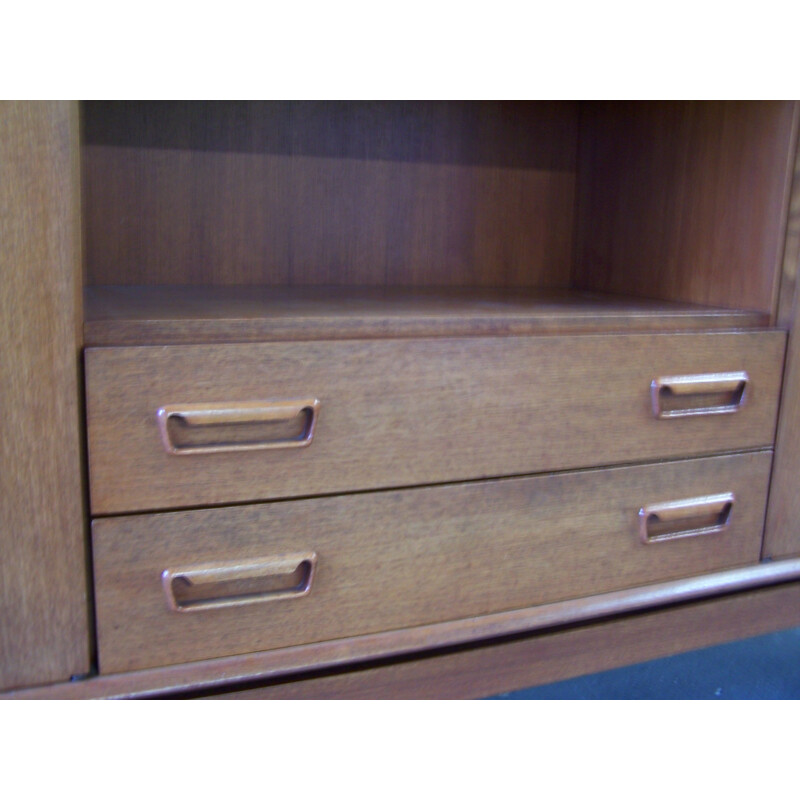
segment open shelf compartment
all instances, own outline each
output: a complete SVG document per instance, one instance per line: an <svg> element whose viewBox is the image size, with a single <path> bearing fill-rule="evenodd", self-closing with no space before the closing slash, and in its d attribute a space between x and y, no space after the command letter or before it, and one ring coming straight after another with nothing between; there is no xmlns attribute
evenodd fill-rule
<svg viewBox="0 0 800 800"><path fill-rule="evenodd" d="M788 194L797 124L795 104L782 102L481 102L92 102L83 104L82 163L85 279L85 344L96 345L256 341L334 338L492 335L754 328L776 325Z"/></svg>

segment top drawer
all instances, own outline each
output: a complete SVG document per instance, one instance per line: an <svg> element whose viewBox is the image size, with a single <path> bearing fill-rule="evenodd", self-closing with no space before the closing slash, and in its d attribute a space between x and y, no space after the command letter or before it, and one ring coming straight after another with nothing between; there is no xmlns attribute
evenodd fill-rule
<svg viewBox="0 0 800 800"><path fill-rule="evenodd" d="M348 341L87 349L86 374L91 502L94 514L217 504L548 471L770 446L773 442L785 340L783 332L764 332Z"/></svg>

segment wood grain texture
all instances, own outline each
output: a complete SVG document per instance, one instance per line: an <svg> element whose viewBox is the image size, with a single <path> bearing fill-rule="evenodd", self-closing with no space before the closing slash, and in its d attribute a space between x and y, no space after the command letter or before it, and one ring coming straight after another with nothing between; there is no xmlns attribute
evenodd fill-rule
<svg viewBox="0 0 800 800"><path fill-rule="evenodd" d="M788 204L781 274L776 323L779 327L791 328L793 320L798 264L800 264L800 148L795 141L794 148L795 153L792 178ZM795 116L800 118L800 101L795 104ZM795 139L798 140L798 124L796 120L795 125Z"/></svg>
<svg viewBox="0 0 800 800"><path fill-rule="evenodd" d="M86 351L91 499L94 514L218 504L539 472L772 446L785 338L782 332L660 334L358 341L91 349ZM320 400L314 442L307 448L175 457L164 450L156 417L159 407L187 403L255 402L309 397ZM738 413L657 420L651 408L651 382L660 376L748 371L751 381L747 401Z"/></svg>
<svg viewBox="0 0 800 800"><path fill-rule="evenodd" d="M83 173L87 284L177 284L533 286L567 286L571 269L577 123L576 104L474 103L149 103L86 105Z"/></svg>
<svg viewBox="0 0 800 800"><path fill-rule="evenodd" d="M252 506L95 520L93 534L100 673L121 672L437 623L607 592L757 562L759 556L771 455L767 452L655 465ZM180 613L171 608L162 583L162 573L208 572L210 568L269 561L297 552L316 554L317 567L310 592L302 597ZM722 493L732 492L736 499L727 531L646 545L639 540L639 508L654 503Z"/></svg>
<svg viewBox="0 0 800 800"><path fill-rule="evenodd" d="M65 680L89 669L89 644L78 405L78 372L81 322L78 171L77 166L77 107L68 103L5 102L0 104L0 265L3 278L1 299L0 399L0 579L0 688Z"/></svg>
<svg viewBox="0 0 800 800"><path fill-rule="evenodd" d="M730 617L720 627L723 637L733 638L731 630L745 631L734 617L739 604L763 590L789 596L782 590L798 586L800 559L789 559L617 592L483 617L282 649L126 673L93 677L87 680L7 693L0 697L27 699L54 697L66 699L162 696L172 692L193 692L230 687L257 680L291 680L315 670L362 669L388 657L424 658L452 651L453 646L467 650L496 644L512 635L523 638L533 631L536 637L543 630L581 625L600 619L609 635L633 613L643 619L658 619L659 614L699 607L698 600L709 606L726 605ZM800 609L777 606L769 617L748 620L757 626L750 635L795 625ZM684 639L697 648L704 642L714 643L718 630L695 629L693 622L666 643L669 652L679 652ZM588 651L575 661L586 671L593 671L594 651ZM648 626L650 642L661 638L660 631Z"/></svg>
<svg viewBox="0 0 800 800"><path fill-rule="evenodd" d="M784 558L800 553L800 499L797 489L797 476L800 471L800 333L797 329L798 294L797 273L800 260L800 150L798 150L795 164L786 234L777 323L790 328L783 380L775 459L774 463L764 540L763 556L774 558Z"/></svg>
<svg viewBox="0 0 800 800"><path fill-rule="evenodd" d="M800 493L798 489L798 475L800 471L800 332L797 326L797 304L800 300L795 286L795 304L792 311L793 325L789 335L782 388L776 442L776 446L764 539L763 557L784 558L800 553Z"/></svg>
<svg viewBox="0 0 800 800"><path fill-rule="evenodd" d="M85 144L90 145L248 153L410 162L477 164L485 166L575 170L574 148L564 147L564 140L574 139L577 107L573 102L377 101L198 101L103 101L82 103Z"/></svg>
<svg viewBox="0 0 800 800"><path fill-rule="evenodd" d="M794 104L786 102L587 103L582 107L579 162L578 217L574 287L703 304L756 309L773 314L776 306L788 190L792 172L795 117Z"/></svg>
<svg viewBox="0 0 800 800"><path fill-rule="evenodd" d="M87 346L108 346L285 341L307 341L317 339L395 338L442 336L509 335L598 332L671 331L730 329L768 326L767 314L565 290L512 290L422 289L414 291L388 288L375 289L331 287L103 287L86 289L84 337Z"/></svg>
<svg viewBox="0 0 800 800"><path fill-rule="evenodd" d="M800 625L800 583L796 583L697 603L583 625L416 659L309 677L209 695L207 699L236 700L276 699L468 699L495 695L684 652Z"/></svg>

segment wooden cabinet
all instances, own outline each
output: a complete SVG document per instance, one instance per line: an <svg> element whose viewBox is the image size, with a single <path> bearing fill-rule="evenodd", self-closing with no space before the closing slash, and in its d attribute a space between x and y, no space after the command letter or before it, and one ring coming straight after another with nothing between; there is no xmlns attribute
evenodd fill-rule
<svg viewBox="0 0 800 800"><path fill-rule="evenodd" d="M797 409L793 299L799 225L794 170L799 107L793 103L172 103L8 104L0 108L4 162L13 165L2 196L13 247L2 255L10 280L4 287L4 393L3 543L15 556L3 562L2 687L21 696L130 696L239 688L290 680L314 694L313 669L337 669L351 695L356 667L386 695L400 694L408 669L439 686L454 645L471 654L458 695L468 695L548 679L521 661L499 684L478 680L471 665L505 657L504 635L543 642L553 625L583 624L589 650L591 625L625 641L637 611L637 636L659 641L658 619L675 619L674 651L714 639L703 620L717 614L727 637L799 623L797 608L753 599L791 590L800 575L800 533L794 524L793 437ZM416 666L393 671L388 661L401 657ZM587 652L582 670L604 666ZM651 652L630 647L631 661Z"/></svg>

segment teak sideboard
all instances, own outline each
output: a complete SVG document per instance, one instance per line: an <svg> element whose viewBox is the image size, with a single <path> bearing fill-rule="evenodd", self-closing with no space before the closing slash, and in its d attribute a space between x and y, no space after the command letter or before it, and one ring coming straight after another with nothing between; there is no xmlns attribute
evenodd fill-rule
<svg viewBox="0 0 800 800"><path fill-rule="evenodd" d="M788 102L9 102L0 104L0 257L2 266L0 622L0 697L479 697L800 624L800 338L795 327L800 246L800 164L796 156L800 107Z"/></svg>

